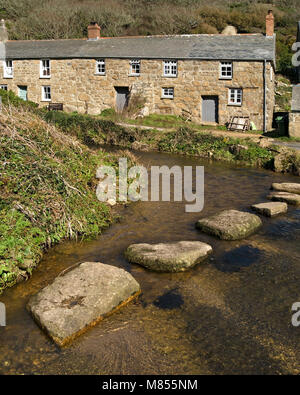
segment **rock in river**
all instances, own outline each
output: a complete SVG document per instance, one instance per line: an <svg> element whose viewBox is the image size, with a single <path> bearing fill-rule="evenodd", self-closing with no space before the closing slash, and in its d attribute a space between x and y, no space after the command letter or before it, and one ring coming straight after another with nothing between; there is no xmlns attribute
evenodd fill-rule
<svg viewBox="0 0 300 395"><path fill-rule="evenodd" d="M283 202L266 202L268 203L263 203L252 205L251 208L255 211L265 216L272 217L287 212L288 207L287 203Z"/></svg>
<svg viewBox="0 0 300 395"><path fill-rule="evenodd" d="M285 192L273 192L267 196L267 198L273 201L275 201L286 202L287 204L299 206L300 204L300 195L296 194L289 193Z"/></svg>
<svg viewBox="0 0 300 395"><path fill-rule="evenodd" d="M35 320L40 326L59 346L63 346L68 343L94 325L102 319L132 300L140 293L140 286L132 276L124 270L116 267L97 262L85 262L63 275L56 278L52 284L47 286L29 300L27 308L32 314Z"/></svg>
<svg viewBox="0 0 300 395"><path fill-rule="evenodd" d="M234 210L225 210L225 211L207 218L201 219L196 223L196 227L200 230L204 232L218 237L224 240L237 240L245 238L255 232L262 224L261 219L257 216L253 214L247 212L243 212Z"/></svg>
<svg viewBox="0 0 300 395"><path fill-rule="evenodd" d="M295 194L299 194L300 196L300 183L273 183L272 185L272 189L277 191L290 193Z"/></svg>
<svg viewBox="0 0 300 395"><path fill-rule="evenodd" d="M197 241L179 241L181 242L153 244L134 244L129 246L125 253L126 258L131 262L139 264L151 270L159 272L182 272L194 266L202 261L212 252L212 248L210 245Z"/></svg>

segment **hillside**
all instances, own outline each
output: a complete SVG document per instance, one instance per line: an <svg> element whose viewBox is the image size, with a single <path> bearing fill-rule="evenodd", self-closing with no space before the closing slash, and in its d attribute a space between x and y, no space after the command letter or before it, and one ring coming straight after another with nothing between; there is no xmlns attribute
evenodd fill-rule
<svg viewBox="0 0 300 395"><path fill-rule="evenodd" d="M300 18L299 0L244 0L212 0L208 6L206 0L126 0L90 0L86 1L76 0L51 0L44 2L37 0L0 0L0 18L6 18L11 39L42 39L75 38L86 37L88 24L92 21L97 21L101 27L103 36L167 34L214 33L221 32L227 24L231 24L237 27L239 33L252 32L265 32L265 16L268 9L273 8L275 15L277 38L278 72L289 75L291 71L291 46L295 40L296 34L296 23Z"/></svg>

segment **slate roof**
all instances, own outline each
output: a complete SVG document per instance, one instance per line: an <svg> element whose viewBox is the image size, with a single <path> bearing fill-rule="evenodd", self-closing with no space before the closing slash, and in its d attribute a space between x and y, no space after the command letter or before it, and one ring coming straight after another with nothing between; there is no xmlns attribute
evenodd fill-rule
<svg viewBox="0 0 300 395"><path fill-rule="evenodd" d="M30 41L10 41L6 43L6 55L8 59L37 59L46 58L53 59L98 58L116 58L163 59L188 59L223 60L270 60L275 62L275 37L267 37L261 34L228 36L220 35L204 35L159 36L137 37L124 37L102 38L96 41L86 40L52 40Z"/></svg>
<svg viewBox="0 0 300 395"><path fill-rule="evenodd" d="M299 112L300 110L300 84L293 86L292 99L292 111Z"/></svg>

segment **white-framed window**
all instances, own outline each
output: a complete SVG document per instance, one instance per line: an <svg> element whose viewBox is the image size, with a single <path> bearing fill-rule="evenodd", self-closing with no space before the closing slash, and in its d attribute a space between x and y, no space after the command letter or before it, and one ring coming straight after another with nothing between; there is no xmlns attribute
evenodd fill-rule
<svg viewBox="0 0 300 395"><path fill-rule="evenodd" d="M174 97L174 88L172 87L164 87L166 88L162 88L162 98L164 98L173 99Z"/></svg>
<svg viewBox="0 0 300 395"><path fill-rule="evenodd" d="M141 68L141 64L140 60L133 60L131 61L130 62L130 75L140 75Z"/></svg>
<svg viewBox="0 0 300 395"><path fill-rule="evenodd" d="M50 78L51 76L51 67L50 60L46 59L47 60L41 60L40 63L40 78Z"/></svg>
<svg viewBox="0 0 300 395"><path fill-rule="evenodd" d="M241 106L243 101L243 90L240 88L230 88L228 92L228 104L230 105L234 105Z"/></svg>
<svg viewBox="0 0 300 395"><path fill-rule="evenodd" d="M231 62L221 62L220 65L220 79L232 79L233 77L233 63Z"/></svg>
<svg viewBox="0 0 300 395"><path fill-rule="evenodd" d="M42 101L51 101L51 86L43 86L42 89Z"/></svg>
<svg viewBox="0 0 300 395"><path fill-rule="evenodd" d="M5 60L3 63L3 67L4 73L3 71L4 78L13 78L13 61L11 60Z"/></svg>
<svg viewBox="0 0 300 395"><path fill-rule="evenodd" d="M105 59L97 59L96 62L96 74L101 75L105 75L106 72Z"/></svg>
<svg viewBox="0 0 300 395"><path fill-rule="evenodd" d="M0 89L3 90L7 91L8 90L8 86L6 85L0 85Z"/></svg>
<svg viewBox="0 0 300 395"><path fill-rule="evenodd" d="M177 77L177 61L164 61L163 68L163 75L166 77Z"/></svg>

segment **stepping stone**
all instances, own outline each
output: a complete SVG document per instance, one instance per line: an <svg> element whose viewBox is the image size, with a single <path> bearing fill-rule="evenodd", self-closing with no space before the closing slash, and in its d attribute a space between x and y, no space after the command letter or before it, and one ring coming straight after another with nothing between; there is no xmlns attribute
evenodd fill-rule
<svg viewBox="0 0 300 395"><path fill-rule="evenodd" d="M245 238L253 233L261 227L262 223L261 219L257 216L253 214L247 212L243 212L235 210L227 210L220 213L207 218L201 219L196 223L196 227L200 230L204 232L215 236L221 239L226 240L237 240Z"/></svg>
<svg viewBox="0 0 300 395"><path fill-rule="evenodd" d="M289 193L285 192L273 192L267 196L268 199L273 201L286 202L287 204L296 205L296 206L300 205L300 195L296 194Z"/></svg>
<svg viewBox="0 0 300 395"><path fill-rule="evenodd" d="M266 202L268 203L263 203L252 205L251 208L258 213L268 217L272 217L287 212L288 207L287 203L283 202Z"/></svg>
<svg viewBox="0 0 300 395"><path fill-rule="evenodd" d="M295 194L299 194L300 196L300 183L273 183L272 185L272 189L277 191L290 193Z"/></svg>
<svg viewBox="0 0 300 395"><path fill-rule="evenodd" d="M143 243L130 245L125 252L125 256L129 262L139 264L148 269L159 272L182 272L192 267L201 262L212 252L212 248L210 245L196 241L179 241L181 242L153 244L145 244Z"/></svg>
<svg viewBox="0 0 300 395"><path fill-rule="evenodd" d="M63 275L56 278L52 284L44 288L30 299L27 308L31 313L38 324L50 337L56 344L62 347L84 332L91 327L95 326L98 322L131 301L140 294L140 286L133 277L129 273L122 269L97 262L85 262Z"/></svg>

